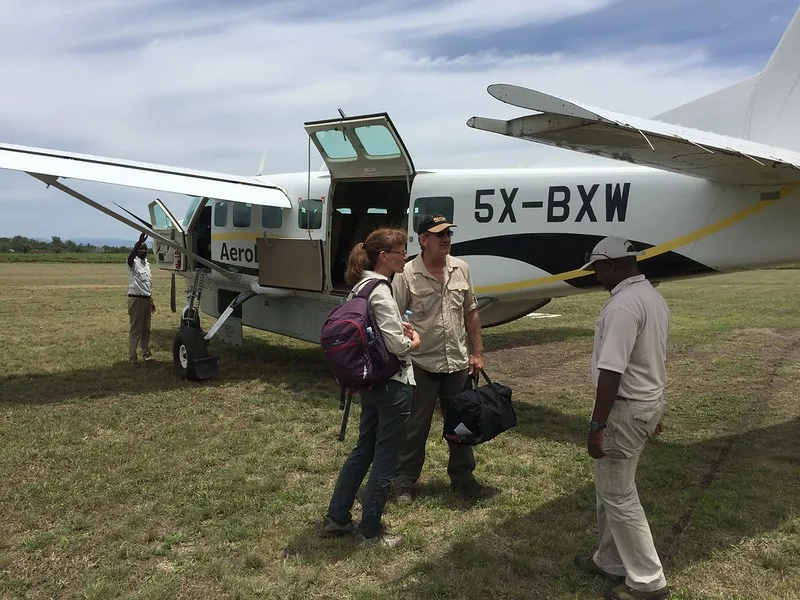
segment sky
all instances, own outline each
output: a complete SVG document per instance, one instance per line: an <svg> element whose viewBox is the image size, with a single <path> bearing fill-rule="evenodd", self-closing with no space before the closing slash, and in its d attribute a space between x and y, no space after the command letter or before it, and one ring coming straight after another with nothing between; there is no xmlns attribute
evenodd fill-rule
<svg viewBox="0 0 800 600"><path fill-rule="evenodd" d="M264 156L264 173L304 171L309 165L308 140L302 122L337 117L340 108L348 115L388 111L418 168L530 167L561 151L468 128L465 122L474 115L507 119L525 114L490 97L485 88L494 83L516 84L633 116L653 116L761 71L799 5L796 0L526 0L225 0L0 0L0 142L244 175L255 175ZM0 170L0 236L136 239L136 231L21 173ZM115 202L144 217L147 203L159 195L181 218L188 202L180 196L74 181L75 188L111 208ZM311 169L317 170L323 161L312 148Z"/></svg>

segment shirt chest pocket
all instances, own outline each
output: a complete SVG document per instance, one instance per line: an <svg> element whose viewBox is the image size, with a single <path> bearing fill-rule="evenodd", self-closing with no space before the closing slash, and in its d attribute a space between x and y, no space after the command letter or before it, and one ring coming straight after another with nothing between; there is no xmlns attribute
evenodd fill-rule
<svg viewBox="0 0 800 600"><path fill-rule="evenodd" d="M410 308L415 316L414 320L418 322L440 311L440 294L429 284L425 282L412 281L409 285L410 293L411 291Z"/></svg>
<svg viewBox="0 0 800 600"><path fill-rule="evenodd" d="M447 298L450 310L457 312L463 311L466 299L469 292L469 286L467 282L460 273L454 273L447 287Z"/></svg>

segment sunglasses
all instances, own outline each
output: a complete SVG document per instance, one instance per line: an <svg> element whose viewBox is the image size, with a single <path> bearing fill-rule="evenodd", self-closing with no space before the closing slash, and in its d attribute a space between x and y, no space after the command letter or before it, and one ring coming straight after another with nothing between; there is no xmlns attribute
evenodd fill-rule
<svg viewBox="0 0 800 600"><path fill-rule="evenodd" d="M437 233L425 232L430 235L434 235L441 238L448 237L452 237L454 232L450 229L448 229Z"/></svg>

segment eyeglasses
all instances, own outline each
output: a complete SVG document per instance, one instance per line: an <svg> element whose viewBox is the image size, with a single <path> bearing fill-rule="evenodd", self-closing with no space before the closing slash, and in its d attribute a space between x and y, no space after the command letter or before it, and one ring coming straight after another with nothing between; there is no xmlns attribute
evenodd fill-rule
<svg viewBox="0 0 800 600"><path fill-rule="evenodd" d="M401 251L389 250L385 250L382 252L389 253L394 253L399 254L405 256L407 255L407 250L405 249Z"/></svg>
<svg viewBox="0 0 800 600"><path fill-rule="evenodd" d="M441 238L448 237L452 237L454 232L450 229L448 229L437 233L425 232L426 233L432 235L434 235Z"/></svg>

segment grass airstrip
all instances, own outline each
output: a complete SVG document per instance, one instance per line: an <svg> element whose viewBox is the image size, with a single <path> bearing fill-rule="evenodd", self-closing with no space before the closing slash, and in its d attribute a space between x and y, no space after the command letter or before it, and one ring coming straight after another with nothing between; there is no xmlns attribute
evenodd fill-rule
<svg viewBox="0 0 800 600"><path fill-rule="evenodd" d="M386 522L409 541L398 551L359 548L354 540L321 540L316 533L338 470L355 440L359 410L355 408L344 444L336 440L340 416L336 389L314 345L246 329L243 349L216 345L222 377L202 385L183 381L173 375L171 346L177 320L169 311L169 277L155 271L154 362L132 367L127 364L126 268L121 264L0 264L0 508L0 598L166 599L213 598L352 599L589 599L601 597L604 584L573 569L572 556L593 549L595 534L591 462L583 446L593 396L588 371L595 317L607 296L603 292L555 300L542 310L562 317L524 320L484 331L488 374L513 388L519 426L476 450L479 479L497 489L495 496L470 505L449 491L440 425L433 426L418 502L406 508L388 504ZM800 598L800 308L797 303L800 269L760 271L661 284L673 316L670 341L667 432L649 445L639 467L639 490L676 599Z"/></svg>

